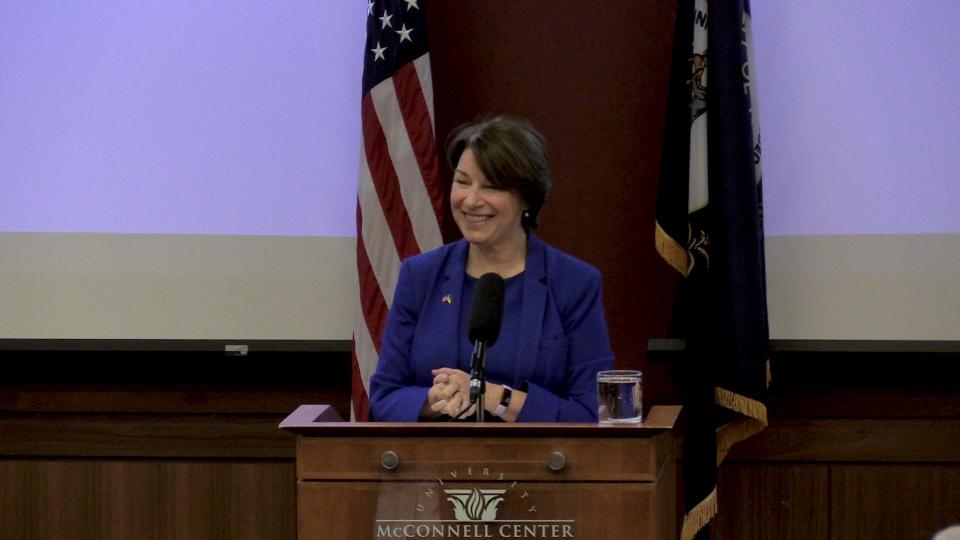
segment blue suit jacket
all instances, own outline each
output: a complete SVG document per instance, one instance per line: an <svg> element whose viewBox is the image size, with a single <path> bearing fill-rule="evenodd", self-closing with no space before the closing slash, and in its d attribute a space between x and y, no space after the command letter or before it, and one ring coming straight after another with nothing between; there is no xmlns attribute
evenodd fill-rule
<svg viewBox="0 0 960 540"><path fill-rule="evenodd" d="M597 417L595 372L610 368L613 358L604 316L600 273L592 266L552 248L530 233L525 265L520 336L513 380L497 381L525 391L528 395L517 422L593 422ZM432 368L455 367L460 343L459 323L461 295L467 258L468 242L461 240L406 260L402 263L382 343L379 364L371 379L371 419L379 421L416 421L432 384ZM443 300L451 294L451 304Z"/></svg>

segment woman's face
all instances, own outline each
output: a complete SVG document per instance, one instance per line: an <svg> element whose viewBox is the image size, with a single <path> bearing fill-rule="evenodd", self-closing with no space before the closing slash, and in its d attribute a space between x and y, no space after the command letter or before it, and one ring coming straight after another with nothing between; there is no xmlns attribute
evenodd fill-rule
<svg viewBox="0 0 960 540"><path fill-rule="evenodd" d="M504 246L516 238L518 233L522 233L521 216L526 204L516 191L498 189L491 186L477 164L472 150L468 148L462 153L455 170L450 197L451 207L454 218L462 234L470 243L483 247L493 247Z"/></svg>

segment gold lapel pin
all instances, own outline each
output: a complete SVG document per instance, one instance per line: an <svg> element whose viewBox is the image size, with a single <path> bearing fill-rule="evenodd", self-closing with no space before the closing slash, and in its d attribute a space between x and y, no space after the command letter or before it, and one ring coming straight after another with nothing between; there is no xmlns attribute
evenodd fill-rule
<svg viewBox="0 0 960 540"><path fill-rule="evenodd" d="M452 305L453 298L451 294L447 294L442 297L442 303L448 304Z"/></svg>

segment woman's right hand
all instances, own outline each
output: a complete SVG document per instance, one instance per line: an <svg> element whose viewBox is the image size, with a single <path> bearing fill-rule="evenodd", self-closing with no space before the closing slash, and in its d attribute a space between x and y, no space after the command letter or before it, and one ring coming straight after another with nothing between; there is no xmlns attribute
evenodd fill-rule
<svg viewBox="0 0 960 540"><path fill-rule="evenodd" d="M432 371L434 376L433 385L428 392L427 404L430 410L436 413L457 416L469 403L469 389L470 377L465 371L449 368L440 368Z"/></svg>

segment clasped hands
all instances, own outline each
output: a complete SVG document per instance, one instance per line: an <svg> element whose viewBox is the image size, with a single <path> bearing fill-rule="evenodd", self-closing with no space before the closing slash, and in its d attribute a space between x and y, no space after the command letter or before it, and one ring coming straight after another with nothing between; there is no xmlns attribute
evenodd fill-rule
<svg viewBox="0 0 960 540"><path fill-rule="evenodd" d="M428 392L427 404L432 413L443 414L453 417L461 413L469 405L470 383L470 375L462 370L450 368L440 368L430 371L434 377L432 386ZM473 405L465 415L474 414L477 406Z"/></svg>

